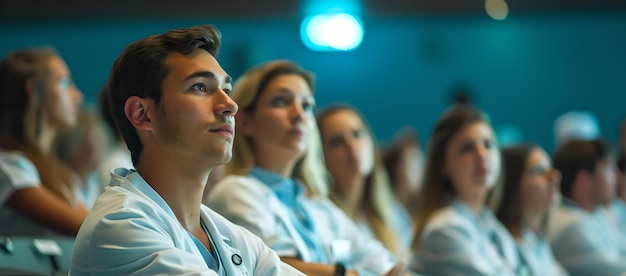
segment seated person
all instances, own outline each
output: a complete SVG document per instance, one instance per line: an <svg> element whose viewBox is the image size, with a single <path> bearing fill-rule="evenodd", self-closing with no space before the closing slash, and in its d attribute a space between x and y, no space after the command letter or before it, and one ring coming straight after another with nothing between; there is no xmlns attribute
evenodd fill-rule
<svg viewBox="0 0 626 276"><path fill-rule="evenodd" d="M606 220L605 207L615 196L616 175L615 170L615 162L610 153L609 145L601 140L582 140L572 139L561 145L555 152L553 156L554 167L562 173L561 189L563 197L561 204L550 217L547 234L553 251L556 258L571 275L621 275L626 272L626 258L621 249L620 237L609 226Z"/></svg>
<svg viewBox="0 0 626 276"><path fill-rule="evenodd" d="M212 24L175 30L145 38L129 45L113 65L109 85L113 116L129 147L136 170L121 168L115 170L110 185L98 199L77 235L72 257L70 275L125 275L134 274L157 275L302 275L299 271L281 262L277 255L258 238L246 230L231 223L201 203L204 187L213 168L230 160L234 131L234 118L239 106L230 98L231 80L215 58L221 39L219 32Z"/></svg>
<svg viewBox="0 0 626 276"><path fill-rule="evenodd" d="M403 271L403 263L397 266L392 254L373 238L368 238L346 214L327 198L328 190L318 131L313 112L315 104L312 74L293 62L282 60L265 62L249 70L236 82L233 91L233 98L241 108L236 120L238 133L233 148L233 161L226 166L226 178L216 184L209 197L209 206L235 223L243 226L263 239L283 260L309 275L355 275L372 275L395 274Z"/></svg>
<svg viewBox="0 0 626 276"><path fill-rule="evenodd" d="M443 114L436 124L429 144L423 185L418 206L412 256L408 269L426 275L518 275L521 268L515 241L507 230L496 218L487 204L491 200L494 208L498 208L501 168L501 158L496 138L487 115L479 110L468 105L455 105ZM491 191L491 198L487 197Z"/></svg>
<svg viewBox="0 0 626 276"><path fill-rule="evenodd" d="M528 275L568 275L555 258L545 235L546 223L549 213L556 205L560 197L559 187L561 177L559 172L552 167L552 163L550 158L541 147L531 144L519 144L502 149L504 172L504 184L502 194L502 201L507 203L500 205L496 212L497 217L513 236L517 244L523 266Z"/></svg>
<svg viewBox="0 0 626 276"><path fill-rule="evenodd" d="M56 157L53 148L54 141L58 138L59 133L76 125L82 95L71 79L71 74L66 64L59 54L53 48L33 48L18 50L6 55L0 63L0 129L0 190L6 191L0 209L0 235L34 235L38 236L55 235L75 236L87 213L87 209L78 199L77 190L80 185L79 178Z"/></svg>

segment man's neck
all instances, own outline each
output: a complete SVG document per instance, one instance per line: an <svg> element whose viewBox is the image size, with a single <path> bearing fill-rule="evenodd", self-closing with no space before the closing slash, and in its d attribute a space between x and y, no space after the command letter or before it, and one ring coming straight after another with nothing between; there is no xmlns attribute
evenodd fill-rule
<svg viewBox="0 0 626 276"><path fill-rule="evenodd" d="M162 154L155 150L144 148L136 168L138 172L153 189L163 198L174 213L177 219L186 230L190 231L196 229L200 226L200 209L203 191L211 169L200 170L191 166L185 166L185 164L193 164L193 162L185 162L180 160L180 158L165 158Z"/></svg>

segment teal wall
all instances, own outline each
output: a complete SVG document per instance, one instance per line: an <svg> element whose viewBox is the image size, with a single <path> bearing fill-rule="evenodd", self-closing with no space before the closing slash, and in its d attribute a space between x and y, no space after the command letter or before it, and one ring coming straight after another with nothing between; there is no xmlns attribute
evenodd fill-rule
<svg viewBox="0 0 626 276"><path fill-rule="evenodd" d="M49 45L56 47L68 62L77 84L86 96L87 103L93 104L97 93L107 79L111 64L127 44L148 35L197 24L213 23L222 30L224 42L219 58L225 69L237 78L248 66L274 58L290 58L317 74L317 96L319 107L335 101L347 101L360 108L368 118L380 140L389 140L398 129L405 125L414 125L426 141L435 120L448 104L453 89L460 86L470 91L475 103L489 113L496 127L517 126L526 140L539 143L549 150L553 147L552 120L569 109L588 109L598 116L603 135L612 142L616 141L619 123L626 114L626 13L605 14L538 14L512 15L506 21L496 21L483 16L399 18L364 18L365 38L360 48L351 52L310 52L299 41L299 22L295 20L249 20L173 19L30 22L0 22L0 55L22 46Z"/></svg>

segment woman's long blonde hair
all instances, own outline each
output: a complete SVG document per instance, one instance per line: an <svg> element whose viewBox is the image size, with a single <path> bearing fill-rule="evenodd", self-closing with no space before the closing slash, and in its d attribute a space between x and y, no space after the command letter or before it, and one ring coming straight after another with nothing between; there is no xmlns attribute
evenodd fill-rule
<svg viewBox="0 0 626 276"><path fill-rule="evenodd" d="M232 98L239 106L239 113L245 113L250 114L254 112L256 105L261 94L271 80L278 76L288 74L295 74L301 76L308 84L312 92L314 91L314 77L312 73L305 70L293 62L286 60L274 60L256 66L250 69L236 81L233 89ZM311 132L306 151L296 165L291 175L306 184L307 194L311 197L325 197L328 195L327 178L319 134L315 125L315 129ZM240 134L235 136L233 147L233 156L231 162L226 165L226 174L248 175L255 164L253 146L251 139Z"/></svg>
<svg viewBox="0 0 626 276"><path fill-rule="evenodd" d="M42 125L44 113L45 92L46 86L52 72L48 62L53 58L60 56L53 48L34 48L13 52L4 57L0 64L0 150L21 151L37 168L42 185L64 200L71 204L75 203L74 191L77 179L75 175L53 156L48 155L39 148L37 141L42 135Z"/></svg>
<svg viewBox="0 0 626 276"><path fill-rule="evenodd" d="M329 116L337 112L346 110L352 112L359 117L366 129L372 140L374 155L374 163L372 171L366 178L365 183L363 206L367 219L369 225L373 232L375 237L388 249L392 252L399 253L402 249L398 248L398 239L397 235L392 228L392 208L395 198L392 191L389 176L384 166L380 152L377 147L376 139L373 131L363 115L353 106L346 104L333 104L321 110L317 115L317 120L318 126L323 124L324 120ZM334 203L350 216L351 216L343 199L338 194L335 189L332 188L330 198ZM334 186L332 182L330 186Z"/></svg>

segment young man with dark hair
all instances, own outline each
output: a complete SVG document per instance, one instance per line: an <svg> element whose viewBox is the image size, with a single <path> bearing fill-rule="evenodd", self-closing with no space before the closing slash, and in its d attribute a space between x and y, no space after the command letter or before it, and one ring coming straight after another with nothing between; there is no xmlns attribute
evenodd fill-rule
<svg viewBox="0 0 626 276"><path fill-rule="evenodd" d="M611 155L609 144L601 140L569 140L559 147L553 157L554 167L562 173L561 189L563 197L561 205L557 208L550 218L548 226L548 235L555 257L571 275L620 275L626 271L626 256L623 251L620 235L607 219L606 212L606 207L615 198L616 172L615 160Z"/></svg>
<svg viewBox="0 0 626 276"><path fill-rule="evenodd" d="M220 33L214 26L205 25L170 31L160 35L151 36L129 45L113 65L109 82L112 114L130 150L136 171L120 168L114 171L110 187L101 195L78 233L72 259L71 274L102 275L156 274L177 275L302 275L298 271L280 261L276 254L258 238L246 230L231 223L201 203L203 189L212 168L230 161L234 132L234 118L239 106L229 97L233 82L214 57L220 45Z"/></svg>

